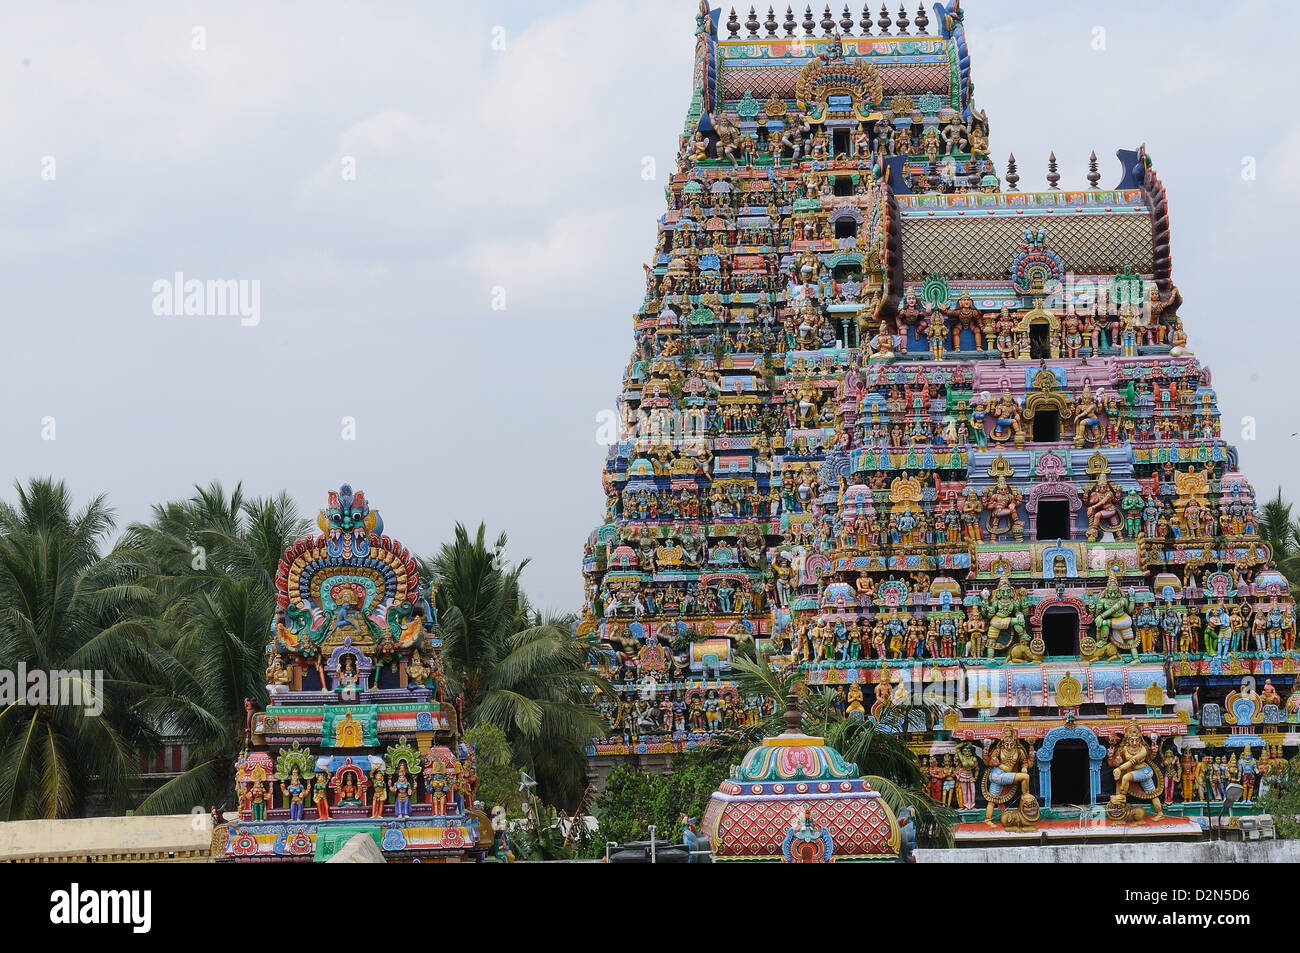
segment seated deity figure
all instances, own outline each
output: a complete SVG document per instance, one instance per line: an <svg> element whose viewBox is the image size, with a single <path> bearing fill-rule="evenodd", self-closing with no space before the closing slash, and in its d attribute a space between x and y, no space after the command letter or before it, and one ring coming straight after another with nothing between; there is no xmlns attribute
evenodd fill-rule
<svg viewBox="0 0 1300 953"><path fill-rule="evenodd" d="M1013 440L1017 448L1024 447L1025 435L1021 408L1008 388L1004 388L1000 397L991 404L987 411L987 415L993 418L994 426L989 438L996 442L1003 443Z"/></svg>
<svg viewBox="0 0 1300 953"><path fill-rule="evenodd" d="M1086 383L1079 400L1074 407L1074 443L1076 448L1099 444L1102 438L1101 415L1101 408L1097 399L1093 396L1090 386Z"/></svg>
<svg viewBox="0 0 1300 953"><path fill-rule="evenodd" d="M989 535L996 542L1003 536L1009 534L1018 542L1023 540L1023 524L1018 515L1018 508L1023 498L1019 490L1009 485L1005 476L999 476L996 484L985 491L982 500L983 509L989 512L987 527Z"/></svg>
<svg viewBox="0 0 1300 953"><path fill-rule="evenodd" d="M1085 498L1088 523L1086 537L1089 542L1096 542L1103 531L1112 533L1116 539L1122 539L1125 521L1120 506L1122 497L1118 487L1110 482L1106 473L1099 473L1096 481L1088 491Z"/></svg>
<svg viewBox="0 0 1300 953"><path fill-rule="evenodd" d="M992 659L997 651L1008 650L1007 659L1012 662L1026 662L1038 660L1030 649L1025 617L1026 600L1014 590L1004 573L997 589L992 595L982 613L988 622L987 631L984 641L988 659Z"/></svg>
<svg viewBox="0 0 1300 953"><path fill-rule="evenodd" d="M1109 571L1106 588L1096 597L1094 616L1099 640L1112 642L1119 650L1131 652L1131 661L1138 661L1139 641L1136 634L1132 616L1134 601L1132 590L1126 593L1120 585L1116 569L1112 566Z"/></svg>

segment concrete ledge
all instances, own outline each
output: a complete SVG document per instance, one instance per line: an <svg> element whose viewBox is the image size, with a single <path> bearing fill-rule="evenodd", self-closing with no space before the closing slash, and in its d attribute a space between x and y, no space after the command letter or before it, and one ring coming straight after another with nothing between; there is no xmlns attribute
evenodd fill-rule
<svg viewBox="0 0 1300 953"><path fill-rule="evenodd" d="M179 815L108 817L55 820L33 820L0 823L0 862L55 862L190 861L208 861L212 834L210 817L204 813Z"/></svg>
<svg viewBox="0 0 1300 953"><path fill-rule="evenodd" d="M1160 863L1300 863L1300 841L1205 841L1195 843L1159 842L1123 842L1103 844L1061 845L1014 847L966 848L947 850L919 849L914 852L919 863L989 864L994 863Z"/></svg>

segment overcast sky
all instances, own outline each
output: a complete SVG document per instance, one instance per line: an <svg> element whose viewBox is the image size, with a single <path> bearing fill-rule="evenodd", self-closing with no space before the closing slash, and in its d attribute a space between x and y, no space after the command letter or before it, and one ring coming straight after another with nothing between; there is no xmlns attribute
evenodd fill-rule
<svg viewBox="0 0 1300 953"><path fill-rule="evenodd" d="M632 319L690 92L695 2L539 4L158 2L6 4L0 10L0 272L5 302L4 367L0 377L0 495L13 499L12 481L48 473L67 480L80 500L107 491L123 524L214 479L264 495L286 488L312 517L340 481L364 489L392 535L430 554L458 521L510 532L512 558L532 557L524 579L538 604L560 610L578 606L582 544L603 513L596 414L613 405L632 344ZM1114 150L1146 143L1171 197L1174 269L1192 349L1212 366L1228 437L1261 494L1300 494L1294 290L1300 122L1294 111L1296 4L969 1L965 6L977 104L990 114L994 159L1016 153L1024 189L1039 186L1054 148L1067 186L1084 185L1088 152L1097 149L1107 187L1121 177ZM155 315L155 282L185 279L259 281L260 317ZM1256 418L1256 440L1241 440L1241 419ZM657 161L657 178L643 178L645 156ZM492 310L494 288L504 289L505 310ZM355 419L355 439L344 439L344 417Z"/></svg>

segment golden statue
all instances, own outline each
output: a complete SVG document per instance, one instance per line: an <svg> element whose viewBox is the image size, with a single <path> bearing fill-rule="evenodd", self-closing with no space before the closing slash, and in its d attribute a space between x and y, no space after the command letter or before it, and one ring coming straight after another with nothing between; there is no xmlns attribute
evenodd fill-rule
<svg viewBox="0 0 1300 953"><path fill-rule="evenodd" d="M984 793L987 801L986 814L986 823L992 826L995 806L1008 804L1015 796L1018 785L1020 798L1019 810L1024 820L1031 822L1037 819L1038 804L1029 791L1030 776L1028 772L1033 764L1033 754L1016 736L1015 731L1010 725L1003 728L1001 739L988 750L985 760L990 770L984 776ZM1008 811L1004 808L1004 818Z"/></svg>
<svg viewBox="0 0 1300 953"><path fill-rule="evenodd" d="M1111 799L1112 808L1107 813L1123 820L1140 819L1133 810L1125 807L1132 784L1136 781L1142 793L1135 796L1151 800L1155 818L1161 818L1163 811L1159 795L1159 789L1162 779L1153 759L1153 750L1141 733L1141 728L1136 720L1131 720L1121 741L1110 757L1110 763L1114 765L1113 776L1117 783L1117 790Z"/></svg>
<svg viewBox="0 0 1300 953"><path fill-rule="evenodd" d="M847 697L846 715L849 720L855 720L855 713L859 719L865 719L866 710L863 704L863 694L860 683L854 682L849 686Z"/></svg>

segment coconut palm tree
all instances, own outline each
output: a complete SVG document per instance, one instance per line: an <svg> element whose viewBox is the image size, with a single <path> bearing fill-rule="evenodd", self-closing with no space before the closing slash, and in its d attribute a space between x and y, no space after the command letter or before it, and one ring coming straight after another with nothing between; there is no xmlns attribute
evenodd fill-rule
<svg viewBox="0 0 1300 953"><path fill-rule="evenodd" d="M579 795L588 741L604 729L588 702L593 689L614 692L611 686L589 670L586 643L572 634L572 617L545 617L531 608L520 586L520 576L528 561L506 566L503 555L507 540L503 533L489 546L483 524L472 538L464 526L457 524L452 541L444 545L431 563L431 574L439 579L436 598L446 677L452 694L459 694L466 727L487 722L504 729L517 762L539 780L540 792L547 801L569 804Z"/></svg>
<svg viewBox="0 0 1300 953"><path fill-rule="evenodd" d="M103 495L76 511L66 484L43 478L17 485L17 504L0 503L0 668L11 676L10 690L0 702L0 820L82 816L92 795L103 796L110 808L125 808L139 753L156 742L150 724L137 713L134 705L153 688L169 662L149 641L141 613L150 596L134 582L135 568L127 559L111 560L100 556L116 524ZM49 693L36 704L25 703L28 684L12 684L20 667L47 675Z"/></svg>
<svg viewBox="0 0 1300 953"><path fill-rule="evenodd" d="M185 738L190 748L190 767L149 795L138 809L147 813L169 813L228 801L235 756L243 745L246 725L245 698L260 707L266 703L265 676L268 627L275 610L275 570L285 548L309 528L286 493L269 499L247 499L238 484L229 494L216 482L187 499L156 506L150 522L131 526L120 550L143 568L139 580L153 595L152 641L171 655L168 682L138 703L137 710L170 736Z"/></svg>
<svg viewBox="0 0 1300 953"><path fill-rule="evenodd" d="M1292 517L1293 505L1284 500L1280 487L1277 496L1263 505L1258 525L1258 533L1271 547L1275 564L1294 588L1300 585L1300 518Z"/></svg>

